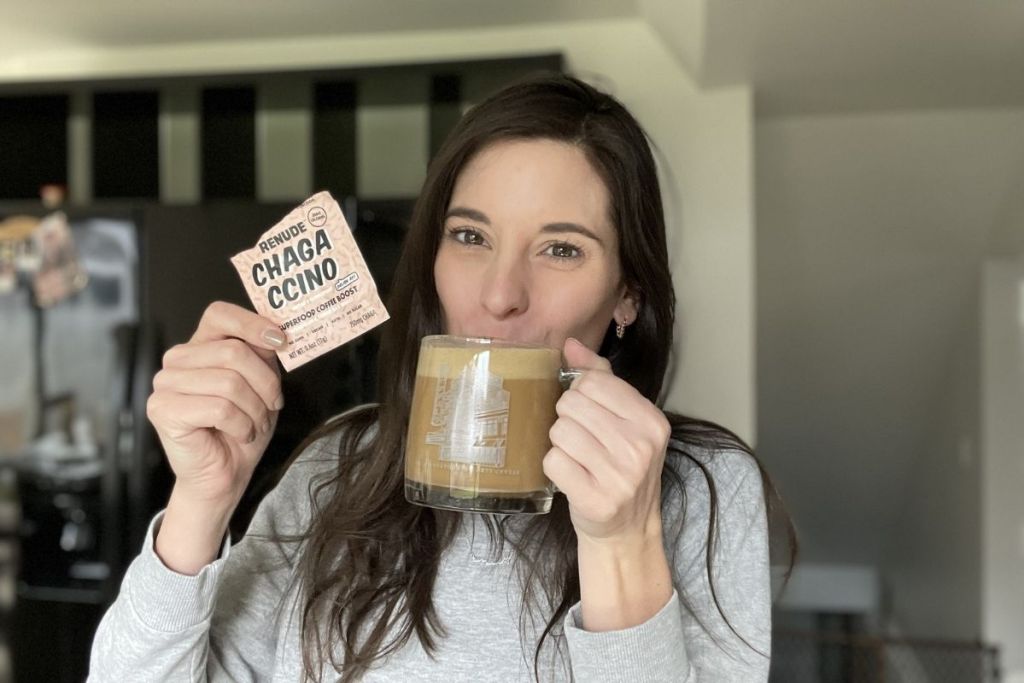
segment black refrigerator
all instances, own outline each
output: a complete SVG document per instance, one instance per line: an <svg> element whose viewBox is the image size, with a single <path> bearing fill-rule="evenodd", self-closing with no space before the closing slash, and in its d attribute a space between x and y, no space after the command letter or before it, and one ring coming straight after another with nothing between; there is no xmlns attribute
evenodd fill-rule
<svg viewBox="0 0 1024 683"><path fill-rule="evenodd" d="M0 387L0 415L7 433L20 429L25 438L0 440L0 444L24 442L15 452L0 446L0 469L15 486L19 520L14 531L16 588L13 609L0 616L0 633L10 649L15 682L84 680L92 635L105 608L116 596L124 570L138 552L150 519L164 504L173 480L145 414L145 404L163 352L175 344L187 341L207 304L217 299L248 306L243 287L228 259L287 214L292 205L225 202L190 206L143 205L66 211L80 264L88 280L79 293L44 309L35 303L28 285L0 295ZM259 501L278 478L282 466L299 442L320 422L353 405L374 400L379 328L282 377L286 404L274 436L231 523L232 536L239 539ZM385 301L412 205L408 200L359 202L352 198L340 201ZM17 208L0 206L0 218Z"/></svg>

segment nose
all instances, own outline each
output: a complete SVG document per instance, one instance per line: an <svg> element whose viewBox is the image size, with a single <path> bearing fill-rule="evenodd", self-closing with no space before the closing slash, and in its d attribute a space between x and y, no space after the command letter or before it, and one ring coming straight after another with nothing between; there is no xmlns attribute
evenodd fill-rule
<svg viewBox="0 0 1024 683"><path fill-rule="evenodd" d="M528 267L517 259L495 259L487 271L480 294L482 307L496 319L501 320L524 313L529 308L529 278Z"/></svg>

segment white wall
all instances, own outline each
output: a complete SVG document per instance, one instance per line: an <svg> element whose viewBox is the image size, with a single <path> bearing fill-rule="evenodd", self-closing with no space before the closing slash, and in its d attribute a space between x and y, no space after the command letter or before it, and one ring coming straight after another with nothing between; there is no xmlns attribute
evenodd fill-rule
<svg viewBox="0 0 1024 683"><path fill-rule="evenodd" d="M984 452L984 472L982 484L983 514L983 631L985 639L1001 645L1004 680L1008 683L1024 683L1024 495L1024 337L1024 262L991 261L985 266L982 287L982 401Z"/></svg>
<svg viewBox="0 0 1024 683"><path fill-rule="evenodd" d="M159 125L160 198L164 203L195 203L201 199L201 161L200 157L201 133L200 117L201 105L199 89L193 86L178 84L169 84L162 88L161 96ZM72 179L70 184L72 192L83 184Z"/></svg>
<svg viewBox="0 0 1024 683"><path fill-rule="evenodd" d="M962 433L948 424L956 385L950 370L968 361L963 331L976 329L979 271L991 244L990 235L1020 224L1024 167L1024 109L979 109L885 112L758 119L756 130L758 366L759 431L761 452L796 517L804 559L824 563L881 564L889 548L928 542L927 557L977 552L976 535L949 511L923 530L909 521L930 519L931 496L946 497L960 510L978 509L978 495L958 466L933 471L929 463L957 463L961 436L972 437L969 424Z"/></svg>
<svg viewBox="0 0 1024 683"><path fill-rule="evenodd" d="M67 143L69 199L77 203L88 203L92 198L92 100L89 92L83 88L74 90L70 95L67 129L68 139Z"/></svg>
<svg viewBox="0 0 1024 683"><path fill-rule="evenodd" d="M893 521L880 566L888 598L887 626L903 634L974 641L981 637L981 582L980 415L980 306L971 306L964 317L959 341L946 367L947 374L937 395L938 401L924 448L916 456L897 517Z"/></svg>
<svg viewBox="0 0 1024 683"><path fill-rule="evenodd" d="M881 603L881 592L878 572L875 567L854 565L823 565L812 563L800 563L794 570L778 600L777 606L782 609L807 615L818 613L841 614L855 614L870 618L877 616Z"/></svg>
<svg viewBox="0 0 1024 683"><path fill-rule="evenodd" d="M673 54L642 20L551 23L511 28L366 34L361 36L222 42L111 49L93 46L56 51L29 66L36 80L83 79L110 77L363 66L501 57L564 52L570 69L609 88L634 112L666 159L665 192L673 225L670 237L681 328L678 368L667 395L667 406L720 421L750 440L754 438L754 341L752 167L752 98L749 88L701 93ZM412 187L412 179L405 178L402 185Z"/></svg>
<svg viewBox="0 0 1024 683"><path fill-rule="evenodd" d="M982 264L995 253L1007 260L1019 254L1024 224L1024 109L913 111L762 119L757 126L759 412L762 453L796 516L806 558L820 562L860 562L878 567L887 594L888 624L905 636L981 640L1002 647L1006 671L1020 670L1024 661L1024 509L1024 342L1020 261L1007 273L989 268L982 288Z"/></svg>
<svg viewBox="0 0 1024 683"><path fill-rule="evenodd" d="M257 89L256 116L255 124L257 197L264 201L300 201L312 194L313 153L312 78L281 77Z"/></svg>
<svg viewBox="0 0 1024 683"><path fill-rule="evenodd" d="M398 73L361 81L359 88L356 128L357 195L364 198L416 196L424 178L428 162L429 144L429 80L422 74L404 74Z"/></svg>

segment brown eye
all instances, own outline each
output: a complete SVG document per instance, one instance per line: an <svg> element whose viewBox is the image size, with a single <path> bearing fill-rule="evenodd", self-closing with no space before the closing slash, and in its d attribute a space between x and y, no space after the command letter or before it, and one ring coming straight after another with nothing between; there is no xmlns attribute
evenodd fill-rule
<svg viewBox="0 0 1024 683"><path fill-rule="evenodd" d="M448 236L458 243L470 246L483 246L487 243L482 234L475 230L468 228L456 228L448 231Z"/></svg>
<svg viewBox="0 0 1024 683"><path fill-rule="evenodd" d="M578 258L582 256L582 252L577 246L567 243L556 243L551 245L545 250L545 254L559 260L569 260Z"/></svg>

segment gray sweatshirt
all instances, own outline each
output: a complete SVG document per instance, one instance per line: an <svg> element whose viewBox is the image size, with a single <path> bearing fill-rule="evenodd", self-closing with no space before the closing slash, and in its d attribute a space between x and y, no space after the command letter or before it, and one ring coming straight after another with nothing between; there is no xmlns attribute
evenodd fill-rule
<svg viewBox="0 0 1024 683"><path fill-rule="evenodd" d="M234 547L227 540L219 557L195 576L180 575L164 566L153 549L162 514L153 519L141 554L130 564L117 598L103 618L92 644L89 681L116 683L154 681L268 681L294 683L302 682L301 595L293 579L296 545L276 542L275 537L304 531L310 521L308 482L312 476L334 466L337 437L316 442L293 463L280 482L260 505L245 537ZM766 515L759 472L747 454L727 451L699 455L715 478L719 508L719 534L713 568L718 599L733 628L750 644L744 644L721 618L710 592L705 571L705 541L708 519L708 489L700 472L689 461L680 461L686 496L665 492L663 503L666 549L673 569L675 592L663 608L646 622L617 632L584 631L578 603L564 620L564 638L559 646L547 639L540 660L540 681L618 682L671 681L767 682L770 645L770 585ZM448 634L432 660L414 635L406 645L363 678L369 683L384 681L457 683L463 681L527 682L533 680L533 653L547 617L527 622L526 637L520 636L521 587L509 555L495 558L481 517L467 514L467 522L442 560L434 590L434 605ZM670 527L685 513L682 536L668 539ZM339 677L326 665L327 681Z"/></svg>

